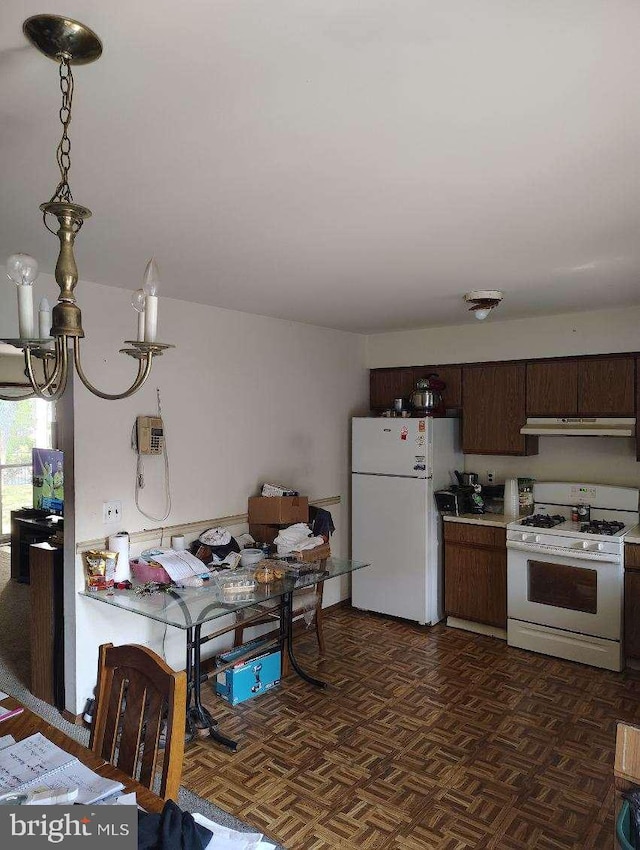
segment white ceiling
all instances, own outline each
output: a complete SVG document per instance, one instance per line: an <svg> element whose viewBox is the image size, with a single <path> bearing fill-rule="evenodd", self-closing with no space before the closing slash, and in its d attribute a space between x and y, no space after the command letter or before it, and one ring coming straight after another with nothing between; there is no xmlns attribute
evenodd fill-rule
<svg viewBox="0 0 640 850"><path fill-rule="evenodd" d="M56 66L25 43L20 26L27 15L47 11L79 18L97 31L106 48L99 63L76 68L72 184L75 199L95 212L77 240L77 255L81 278L119 287L138 288L148 256L158 257L165 295L218 306L363 332L464 322L463 292L473 288L503 288L507 295L495 319L640 303L640 5L634 0L187 0L139 0L135 2L4 0L0 6L0 149L1 154L0 257L20 249L35 254L46 272L54 270L57 242L42 228L37 205L51 196L57 180L53 153L59 136Z"/></svg>

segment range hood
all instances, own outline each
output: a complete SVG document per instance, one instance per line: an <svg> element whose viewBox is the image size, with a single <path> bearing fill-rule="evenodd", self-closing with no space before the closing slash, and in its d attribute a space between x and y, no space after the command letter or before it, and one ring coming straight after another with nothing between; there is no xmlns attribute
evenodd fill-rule
<svg viewBox="0 0 640 850"><path fill-rule="evenodd" d="M634 437L636 433L636 418L594 418L565 417L561 418L529 418L520 430L522 435L556 436L591 436Z"/></svg>

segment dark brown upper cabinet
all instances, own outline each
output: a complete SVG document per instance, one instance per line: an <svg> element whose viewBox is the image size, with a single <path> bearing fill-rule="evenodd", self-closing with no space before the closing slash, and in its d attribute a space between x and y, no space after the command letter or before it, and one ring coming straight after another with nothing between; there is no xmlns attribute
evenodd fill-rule
<svg viewBox="0 0 640 850"><path fill-rule="evenodd" d="M636 380L636 419L640 418L640 381ZM636 458L639 463L640 461L640 434L636 423ZM640 377L640 356L636 356L636 375Z"/></svg>
<svg viewBox="0 0 640 850"><path fill-rule="evenodd" d="M528 417L550 417L577 416L578 410L578 361L571 359L559 359L548 361L536 361L527 363L526 372L526 413Z"/></svg>
<svg viewBox="0 0 640 850"><path fill-rule="evenodd" d="M426 377L431 374L437 374L440 379L447 385L442 393L443 404L446 409L460 409L462 405L462 366L421 366L413 368L414 387L418 379Z"/></svg>
<svg viewBox="0 0 640 850"><path fill-rule="evenodd" d="M465 454L526 455L537 454L538 442L536 437L526 437L520 434L520 428L524 425L526 418L525 400L526 396L526 363L495 363L463 366L463 450Z"/></svg>
<svg viewBox="0 0 640 850"><path fill-rule="evenodd" d="M635 358L631 355L589 358L578 359L578 416L635 416Z"/></svg>
<svg viewBox="0 0 640 850"><path fill-rule="evenodd" d="M413 369L409 368L383 368L370 370L370 406L372 410L385 410L393 407L394 399L402 398L407 406L414 388Z"/></svg>

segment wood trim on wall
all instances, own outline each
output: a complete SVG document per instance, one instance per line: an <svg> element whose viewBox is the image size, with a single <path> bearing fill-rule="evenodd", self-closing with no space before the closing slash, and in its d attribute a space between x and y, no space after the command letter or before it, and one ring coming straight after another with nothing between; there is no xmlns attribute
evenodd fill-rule
<svg viewBox="0 0 640 850"><path fill-rule="evenodd" d="M240 525L248 522L248 513L239 514L219 517L183 524L164 526L132 533L130 535L130 544L145 543L160 539L169 538L174 534L197 535L211 528L221 526L225 527ZM81 541L76 544L76 554L81 554L87 550L104 548L107 544L107 538L102 537L89 540ZM341 503L341 495L311 500L309 504L318 507L327 507Z"/></svg>

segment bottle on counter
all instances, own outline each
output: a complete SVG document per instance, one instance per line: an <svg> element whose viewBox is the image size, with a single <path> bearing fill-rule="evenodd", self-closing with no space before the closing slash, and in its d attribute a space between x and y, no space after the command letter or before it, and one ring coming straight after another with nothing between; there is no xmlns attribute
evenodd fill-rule
<svg viewBox="0 0 640 850"><path fill-rule="evenodd" d="M534 496L533 491L534 479L530 478L518 478L519 504L519 515L528 515L532 513L534 505Z"/></svg>

